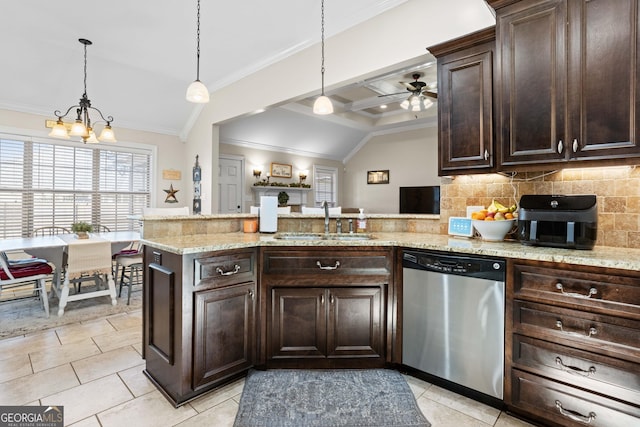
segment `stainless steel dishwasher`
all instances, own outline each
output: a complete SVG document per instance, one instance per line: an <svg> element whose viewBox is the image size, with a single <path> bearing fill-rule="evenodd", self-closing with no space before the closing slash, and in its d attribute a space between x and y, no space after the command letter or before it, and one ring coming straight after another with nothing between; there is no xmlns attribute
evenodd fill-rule
<svg viewBox="0 0 640 427"><path fill-rule="evenodd" d="M402 361L404 365L499 399L503 397L504 364L505 260L491 259L472 256L408 250L403 250L403 290Z"/></svg>

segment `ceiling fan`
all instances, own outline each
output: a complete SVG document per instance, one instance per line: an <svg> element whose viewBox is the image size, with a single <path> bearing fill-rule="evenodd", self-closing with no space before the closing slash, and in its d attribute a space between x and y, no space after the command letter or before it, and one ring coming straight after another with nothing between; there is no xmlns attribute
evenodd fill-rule
<svg viewBox="0 0 640 427"><path fill-rule="evenodd" d="M433 101L425 97L437 99L437 89L435 84L431 85L418 80L424 75L420 73L414 73L412 77L414 81L410 83L404 82L398 82L405 86L407 91L412 94L405 100L401 102L400 106L405 109L409 109L413 111L420 111L428 108L433 105ZM403 94L406 92L398 92L398 93L378 95L380 97L391 96Z"/></svg>

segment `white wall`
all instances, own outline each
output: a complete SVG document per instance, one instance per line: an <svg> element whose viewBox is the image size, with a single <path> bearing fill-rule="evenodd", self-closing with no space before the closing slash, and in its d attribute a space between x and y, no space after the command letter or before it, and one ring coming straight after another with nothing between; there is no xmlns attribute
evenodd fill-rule
<svg viewBox="0 0 640 427"><path fill-rule="evenodd" d="M289 153L263 150L231 144L226 144L221 140L219 147L219 153L245 157L245 186L243 194L244 200L243 212L249 212L249 206L259 204L259 202L254 201L254 194L251 189L256 179L253 175L253 170L257 168L261 170L262 174L261 178L265 178L272 162L292 165L292 173L293 177L291 179L281 178L271 178L271 181L281 182L287 184L299 181L299 171L304 170L309 171L305 183L313 185L313 165L322 165L337 168L339 172L338 177L338 183L342 182L342 163L334 160L316 158L301 156Z"/></svg>
<svg viewBox="0 0 640 427"><path fill-rule="evenodd" d="M399 213L399 186L414 186L439 185L438 168L437 127L428 128L374 137L354 156L345 165L342 189L345 206L349 207L364 208L365 212L376 213ZM389 184L367 184L367 174L368 170L389 170Z"/></svg>
<svg viewBox="0 0 640 427"><path fill-rule="evenodd" d="M118 141L115 145L152 149L156 151L156 158L151 185L152 189L152 207L174 207L191 206L192 202L190 198L188 189L191 185L191 169L185 170L184 165L186 144L179 141L178 137L154 133L118 128L114 122L114 131ZM45 128L45 120L55 118L55 116L49 117L0 109L0 132L21 135L48 138L49 129ZM163 190L168 189L171 184L180 191L176 194L178 204L165 204L164 201L167 195ZM162 172L166 169L180 170L182 174L181 180L170 181L162 179ZM59 141L51 137L50 142L55 143Z"/></svg>

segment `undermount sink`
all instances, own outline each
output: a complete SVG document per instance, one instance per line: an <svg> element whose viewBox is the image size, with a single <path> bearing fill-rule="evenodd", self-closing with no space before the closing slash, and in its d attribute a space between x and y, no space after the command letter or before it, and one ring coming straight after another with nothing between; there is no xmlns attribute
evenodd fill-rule
<svg viewBox="0 0 640 427"><path fill-rule="evenodd" d="M326 240L349 241L360 241L373 239L373 235L369 234L339 233L316 233L294 232L283 232L274 234L274 239L283 240Z"/></svg>

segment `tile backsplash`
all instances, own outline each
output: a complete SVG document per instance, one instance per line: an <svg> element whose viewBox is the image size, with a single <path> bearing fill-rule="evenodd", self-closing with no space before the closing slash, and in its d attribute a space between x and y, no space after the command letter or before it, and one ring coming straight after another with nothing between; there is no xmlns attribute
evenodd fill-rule
<svg viewBox="0 0 640 427"><path fill-rule="evenodd" d="M598 213L598 232L597 245L619 247L640 248L640 169L635 166L620 166L618 167L600 167L562 170L549 172L535 172L517 173L512 177L499 174L469 175L441 179L441 233L446 234L449 216L465 216L467 205L481 205L488 206L494 198L506 206L518 202L523 194L560 194L564 195L593 194L597 195Z"/></svg>

